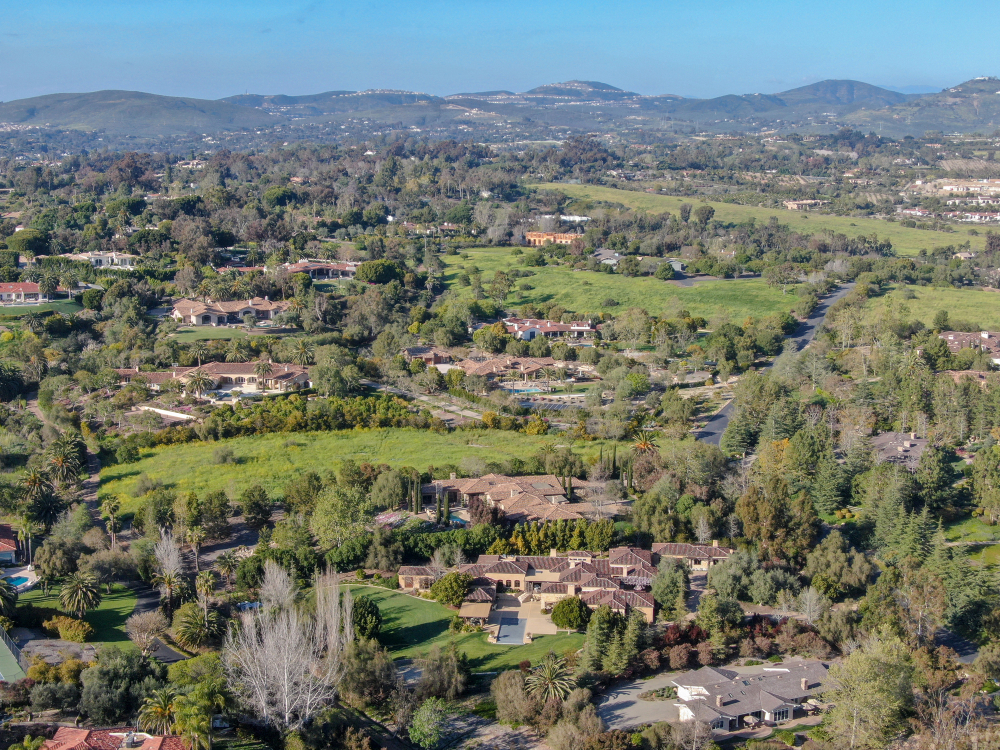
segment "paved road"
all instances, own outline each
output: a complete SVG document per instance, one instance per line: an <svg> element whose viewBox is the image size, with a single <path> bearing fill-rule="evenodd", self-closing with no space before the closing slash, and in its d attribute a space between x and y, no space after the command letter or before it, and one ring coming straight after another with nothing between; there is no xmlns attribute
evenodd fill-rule
<svg viewBox="0 0 1000 750"><path fill-rule="evenodd" d="M852 282L843 286L822 300L809 318L800 324L796 332L786 340L789 347L794 347L792 351L801 351L812 341L822 324L830 307L845 296L856 286ZM734 408L731 402L707 421L706 425L696 433L697 439L715 445L719 445L723 434L732 416Z"/></svg>
<svg viewBox="0 0 1000 750"><path fill-rule="evenodd" d="M160 600L159 593L154 589L138 590L136 604L132 614L150 611L158 610ZM169 647L158 639L150 655L166 664L170 664L184 660L186 656Z"/></svg>

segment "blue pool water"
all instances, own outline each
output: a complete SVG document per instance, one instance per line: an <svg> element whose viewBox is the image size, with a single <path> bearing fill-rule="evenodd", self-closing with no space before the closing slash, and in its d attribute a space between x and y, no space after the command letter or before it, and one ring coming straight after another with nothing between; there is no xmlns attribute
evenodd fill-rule
<svg viewBox="0 0 1000 750"><path fill-rule="evenodd" d="M5 579L12 585L16 587L28 583L29 579L23 576L18 576L14 577L9 577Z"/></svg>
<svg viewBox="0 0 1000 750"><path fill-rule="evenodd" d="M503 390L513 393L519 393L517 394L528 393L538 393L543 392L541 388L531 387L533 388L503 388Z"/></svg>

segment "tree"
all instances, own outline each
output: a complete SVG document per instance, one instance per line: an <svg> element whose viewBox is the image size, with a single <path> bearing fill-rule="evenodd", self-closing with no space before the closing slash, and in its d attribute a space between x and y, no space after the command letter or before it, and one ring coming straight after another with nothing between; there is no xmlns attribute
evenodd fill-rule
<svg viewBox="0 0 1000 750"><path fill-rule="evenodd" d="M173 731L181 736L191 750L211 750L213 737L212 722L214 713L225 706L225 700L219 685L208 682L200 684L188 693L178 695L174 702L175 720Z"/></svg>
<svg viewBox="0 0 1000 750"><path fill-rule="evenodd" d="M525 686L528 694L536 697L543 702L553 699L562 700L566 698L576 685L571 675L571 671L567 667L564 659L550 651L543 659L541 664L532 671L525 681Z"/></svg>
<svg viewBox="0 0 1000 750"><path fill-rule="evenodd" d="M109 496L101 504L101 511L103 515L107 517L107 525L111 538L113 548L117 546L117 534L121 529L121 522L119 516L121 505L120 501L117 497Z"/></svg>
<svg viewBox="0 0 1000 750"><path fill-rule="evenodd" d="M344 676L340 686L340 692L343 700L353 707L364 710L369 706L382 706L389 700L398 684L398 675L392 656L374 640L356 637L346 648L344 656Z"/></svg>
<svg viewBox="0 0 1000 750"><path fill-rule="evenodd" d="M360 596L354 599L352 612L355 637L365 639L377 639L382 623L382 615L375 601L370 596Z"/></svg>
<svg viewBox="0 0 1000 750"><path fill-rule="evenodd" d="M835 705L828 714L828 727L832 735L840 737L844 746L853 750L885 747L887 742L905 727L905 717L913 703L912 680L913 669L908 648L896 637L882 633L868 638L843 661L830 667L831 683L837 686L824 697Z"/></svg>
<svg viewBox="0 0 1000 750"><path fill-rule="evenodd" d="M387 284L393 280L402 281L404 273L397 262L385 259L363 261L358 267L355 275L355 279L362 282L377 284Z"/></svg>
<svg viewBox="0 0 1000 750"><path fill-rule="evenodd" d="M0 579L0 616L10 618L14 616L18 596L18 592L8 580L4 579Z"/></svg>
<svg viewBox="0 0 1000 750"><path fill-rule="evenodd" d="M82 685L80 708L93 723L100 725L117 725L126 720L133 722L146 697L164 686L167 668L158 662L143 656L137 651L126 651L114 645L104 645L98 652L96 664L80 673Z"/></svg>
<svg viewBox="0 0 1000 750"><path fill-rule="evenodd" d="M96 608L100 603L102 598L99 583L93 576L79 572L71 574L61 588L60 597L60 604L64 609L77 613L78 617L82 619L87 610Z"/></svg>
<svg viewBox="0 0 1000 750"><path fill-rule="evenodd" d="M205 373L199 369L189 375L186 385L186 389L200 396L215 387L215 381Z"/></svg>
<svg viewBox="0 0 1000 750"><path fill-rule="evenodd" d="M200 526L192 526L186 530L185 536L193 554L196 572L200 571L200 548L204 542L207 536L205 529Z"/></svg>
<svg viewBox="0 0 1000 750"><path fill-rule="evenodd" d="M166 631L168 624L166 617L160 612L156 610L132 614L126 621L125 628L126 634L144 656L149 655L157 639Z"/></svg>
<svg viewBox="0 0 1000 750"><path fill-rule="evenodd" d="M513 282L510 278L507 273L501 270L497 270L493 277L490 288L490 296L498 306L502 306L511 289L513 286Z"/></svg>
<svg viewBox="0 0 1000 750"><path fill-rule="evenodd" d="M701 204L694 212L697 223L701 224L702 226L706 226L710 220L715 216L715 208L708 204Z"/></svg>
<svg viewBox="0 0 1000 750"><path fill-rule="evenodd" d="M138 720L140 729L155 735L166 735L171 733L175 721L174 700L176 696L175 692L168 687L155 691L145 700L139 713Z"/></svg>
<svg viewBox="0 0 1000 750"><path fill-rule="evenodd" d="M312 364L314 360L315 351L315 347L305 339L299 339L294 343L291 353L291 358L293 362L303 367Z"/></svg>
<svg viewBox="0 0 1000 750"><path fill-rule="evenodd" d="M444 736L444 731L448 721L447 704L439 698L429 698L423 702L414 714L408 730L410 740L426 750L433 750L438 747Z"/></svg>
<svg viewBox="0 0 1000 750"><path fill-rule="evenodd" d="M343 655L345 640L342 624L342 603L335 580L325 574L316 584L317 612L315 619L304 618L295 607L273 610L264 609L244 614L238 628L230 628L223 651L223 660L229 686L248 709L267 723L283 731L297 731L334 700L343 672Z"/></svg>
<svg viewBox="0 0 1000 750"><path fill-rule="evenodd" d="M372 506L377 509L396 509L402 505L405 495L405 490L402 473L390 469L379 474L372 485L370 496Z"/></svg>
<svg viewBox="0 0 1000 750"><path fill-rule="evenodd" d="M271 517L273 504L266 491L260 484L254 484L243 491L240 497L240 502L242 506L244 519L248 526L259 531L267 525Z"/></svg>
<svg viewBox="0 0 1000 750"><path fill-rule="evenodd" d="M499 722L507 724L525 724L532 720L538 709L538 704L527 692L525 688L525 674L519 670L510 670L503 672L494 679L490 687L490 693L497 708L497 718Z"/></svg>
<svg viewBox="0 0 1000 750"><path fill-rule="evenodd" d="M238 569L240 562L239 558L234 550L227 550L219 555L215 560L214 567L217 572L226 579L228 587L232 585L232 579Z"/></svg>
<svg viewBox="0 0 1000 750"><path fill-rule="evenodd" d="M424 658L417 659L422 671L421 678L416 690L418 697L434 696L453 701L465 691L470 672L466 655L458 652L455 644L451 643L445 650L435 644Z"/></svg>
<svg viewBox="0 0 1000 750"><path fill-rule="evenodd" d="M456 572L450 572L439 579L431 586L431 593L438 602L453 607L459 607L467 594L473 579L472 575Z"/></svg>
<svg viewBox="0 0 1000 750"><path fill-rule="evenodd" d="M681 620L687 613L686 599L689 586L688 570L684 563L673 558L663 557L660 562L657 573L652 580L651 591L655 600L660 606L665 618L671 620Z"/></svg>
<svg viewBox="0 0 1000 750"><path fill-rule="evenodd" d="M266 359L262 359L254 363L253 373L257 380L258 389L262 391L265 390L266 381L271 375L273 368L272 363Z"/></svg>
<svg viewBox="0 0 1000 750"><path fill-rule="evenodd" d="M586 627L590 619L590 610L579 597L573 596L561 600L553 607L551 616L554 624L561 629L580 630Z"/></svg>
<svg viewBox="0 0 1000 750"><path fill-rule="evenodd" d="M583 670L595 672L604 670L604 663L614 639L624 627L624 618L603 604L592 613L587 630L587 636L580 662L580 666Z"/></svg>
<svg viewBox="0 0 1000 750"><path fill-rule="evenodd" d="M19 742L14 743L9 746L8 750L40 750L47 741L44 735L33 738L29 733Z"/></svg>
<svg viewBox="0 0 1000 750"><path fill-rule="evenodd" d="M852 549L839 530L834 530L817 545L808 555L802 574L811 580L811 585L825 596L834 597L863 592L874 572L874 567L864 554Z"/></svg>

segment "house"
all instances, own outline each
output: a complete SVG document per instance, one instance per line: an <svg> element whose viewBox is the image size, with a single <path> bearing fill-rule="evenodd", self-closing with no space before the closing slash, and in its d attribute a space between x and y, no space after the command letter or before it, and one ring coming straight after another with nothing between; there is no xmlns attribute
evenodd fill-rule
<svg viewBox="0 0 1000 750"><path fill-rule="evenodd" d="M562 337L582 338L593 335L597 329L590 321L574 321L567 323L537 319L523 319L512 317L503 320L507 333L520 340L531 341L540 335L547 338Z"/></svg>
<svg viewBox="0 0 1000 750"><path fill-rule="evenodd" d="M727 559L736 551L732 548L720 547L717 541L713 541L711 545L700 545L684 543L653 543L651 548L653 554L661 558L667 557L684 561L694 570L705 571L711 567Z"/></svg>
<svg viewBox="0 0 1000 750"><path fill-rule="evenodd" d="M140 264L142 258L134 255L112 252L88 252L87 253L69 254L63 257L90 263L95 268L132 268Z"/></svg>
<svg viewBox="0 0 1000 750"><path fill-rule="evenodd" d="M726 669L707 667L681 674L670 682L677 688L677 706L681 722L697 720L709 724L713 730L724 732L735 731L762 723L771 725L801 717L813 709L806 701L832 686L828 674L829 664L817 661L776 666L765 666L759 672L741 673Z"/></svg>
<svg viewBox="0 0 1000 750"><path fill-rule="evenodd" d="M171 735L161 736L135 731L130 727L111 729L86 729L63 726L58 728L52 739L46 740L42 746L44 750L186 750L186 745L180 736Z"/></svg>
<svg viewBox="0 0 1000 750"><path fill-rule="evenodd" d="M422 566L401 566L398 572L399 587L404 590L411 591L424 591L429 590L438 577L436 570L430 567Z"/></svg>
<svg viewBox="0 0 1000 750"><path fill-rule="evenodd" d="M930 441L924 438L917 438L915 433L884 432L872 438L872 446L877 454L880 461L886 461L898 464L903 466L911 471L915 471L922 455Z"/></svg>
<svg viewBox="0 0 1000 750"><path fill-rule="evenodd" d="M402 349L402 354L408 363L416 359L424 361L429 366L451 363L452 359L450 353L443 349L433 346L414 346Z"/></svg>
<svg viewBox="0 0 1000 750"><path fill-rule="evenodd" d="M549 556L493 555L480 555L476 563L459 566L459 571L473 576L487 595L501 586L514 591L536 595L547 608L565 598L577 596L591 608L607 606L624 615L634 610L642 612L647 622L653 623L655 606L653 596L647 591L656 572L650 551L634 548L611 549L607 558L600 558L588 551L573 551L561 553L551 549ZM484 593L469 593L478 601L484 599Z"/></svg>
<svg viewBox="0 0 1000 750"><path fill-rule="evenodd" d="M210 362L197 367L178 367L167 371L153 372L145 372L132 368L121 368L115 370L121 381L127 383L137 378L141 378L154 390L159 390L167 380L175 379L185 386L199 371L209 377L215 385L214 390L227 390L238 389L244 392L298 390L311 387L308 368L296 364L286 363L271 363L271 371L262 377L256 373L259 362L232 363L222 362Z"/></svg>
<svg viewBox="0 0 1000 750"><path fill-rule="evenodd" d="M214 326L234 324L242 324L244 315L255 315L258 320L271 320L288 309L290 303L286 301L270 301L268 297L257 297L244 301L225 301L213 302L209 300L205 302L187 299L183 299L174 303L172 317L182 324L195 325L210 325Z"/></svg>
<svg viewBox="0 0 1000 750"><path fill-rule="evenodd" d="M0 563L13 563L17 561L18 547L17 538L9 524L0 524Z"/></svg>
<svg viewBox="0 0 1000 750"><path fill-rule="evenodd" d="M485 377L489 380L500 379L520 379L525 381L545 376L546 370L558 367L557 361L550 357L520 357L500 356L479 361L471 359L462 361L457 365L468 375L480 375Z"/></svg>
<svg viewBox="0 0 1000 750"><path fill-rule="evenodd" d="M286 263L279 267L291 274L306 273L314 280L325 280L339 278L354 278L360 264L355 262L334 262L303 260L296 263Z"/></svg>
<svg viewBox="0 0 1000 750"><path fill-rule="evenodd" d="M987 331L973 332L943 331L939 335L946 343L950 352L954 354L966 348L988 352L994 364L1000 365L1000 333Z"/></svg>
<svg viewBox="0 0 1000 750"><path fill-rule="evenodd" d="M36 303L49 300L47 296L40 293L38 284L30 282L18 282L14 283L0 283L0 303L9 304Z"/></svg>
<svg viewBox="0 0 1000 750"><path fill-rule="evenodd" d="M529 246L542 246L546 244L554 244L569 245L575 240L584 238L582 234L568 233L544 232L525 232L525 238Z"/></svg>
<svg viewBox="0 0 1000 750"><path fill-rule="evenodd" d="M787 210L807 210L810 208L827 204L830 201L816 200L792 200L783 202Z"/></svg>
<svg viewBox="0 0 1000 750"><path fill-rule="evenodd" d="M590 483L576 478L569 478L567 487L564 480L553 475L541 475L514 477L498 474L489 474L482 477L459 479L453 474L449 480L436 480L421 486L421 496L435 502L438 497L447 498L450 507L466 506L473 497L504 511L508 519L515 522L527 522L543 520L582 520L582 515L567 507L556 507L570 503L569 493L589 495L593 489Z"/></svg>
<svg viewBox="0 0 1000 750"><path fill-rule="evenodd" d="M608 248L598 248L593 254L593 258L603 264L616 268L620 261L621 257L619 253Z"/></svg>

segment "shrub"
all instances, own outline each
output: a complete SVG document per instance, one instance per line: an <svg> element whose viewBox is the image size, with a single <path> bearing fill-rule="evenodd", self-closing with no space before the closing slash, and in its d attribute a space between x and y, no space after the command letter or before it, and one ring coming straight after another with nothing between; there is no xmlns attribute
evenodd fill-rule
<svg viewBox="0 0 1000 750"><path fill-rule="evenodd" d="M581 630L586 627L590 619L590 610L579 597L568 597L556 603L552 610L552 620L557 627L574 630Z"/></svg>
<svg viewBox="0 0 1000 750"><path fill-rule="evenodd" d="M140 461L140 455L137 447L130 445L123 445L118 448L115 455L116 461L120 464L134 463Z"/></svg>
<svg viewBox="0 0 1000 750"><path fill-rule="evenodd" d="M161 487L162 483L150 477L146 473L142 473L137 480L135 488L132 493L132 497L140 498Z"/></svg>
<svg viewBox="0 0 1000 750"><path fill-rule="evenodd" d="M52 635L64 640L79 643L85 643L93 634L93 629L91 625L81 620L64 615L60 615L43 623L43 628Z"/></svg>
<svg viewBox="0 0 1000 750"><path fill-rule="evenodd" d="M213 463L217 465L230 464L238 463L233 449L229 446L219 446L213 452Z"/></svg>

